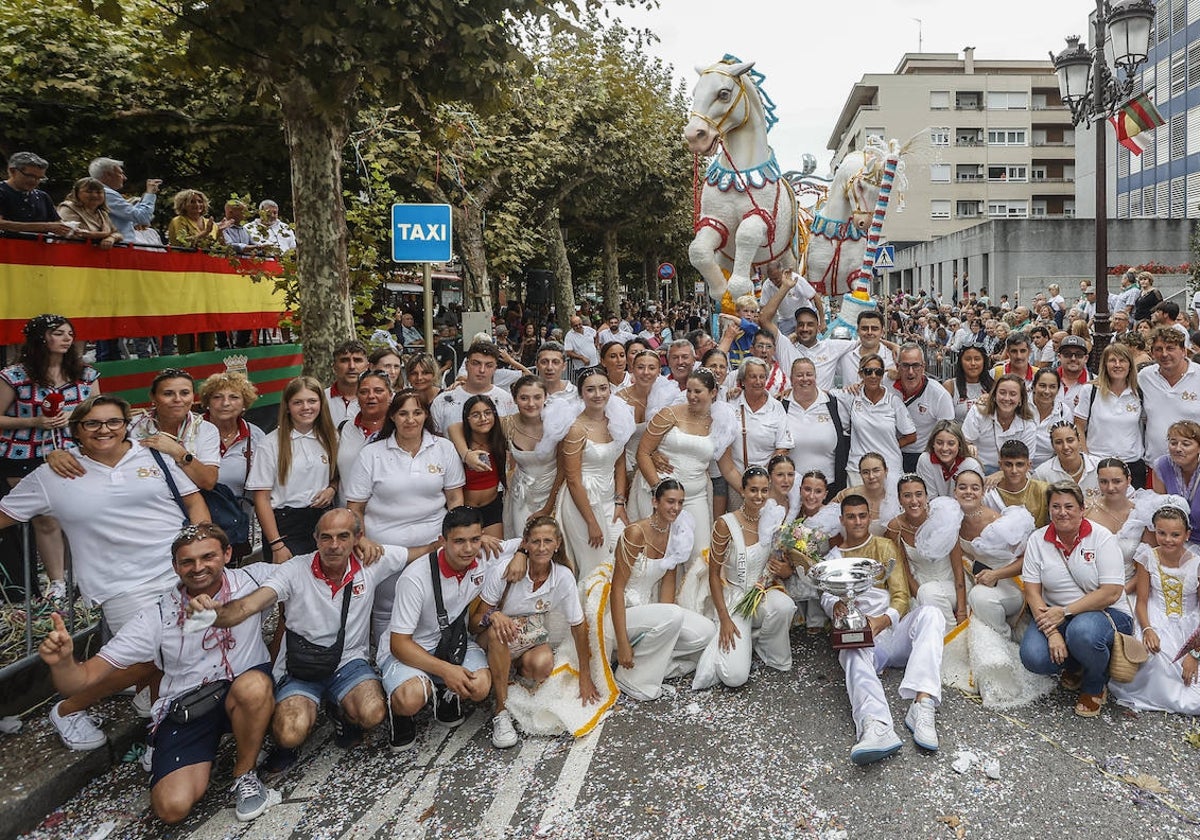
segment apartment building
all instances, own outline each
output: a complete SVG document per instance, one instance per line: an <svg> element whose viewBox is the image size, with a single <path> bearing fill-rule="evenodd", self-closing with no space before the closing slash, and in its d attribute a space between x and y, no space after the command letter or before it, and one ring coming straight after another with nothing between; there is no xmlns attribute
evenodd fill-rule
<svg viewBox="0 0 1200 840"><path fill-rule="evenodd" d="M908 183L904 213L889 213L884 229L886 239L899 247L944 236L991 219L1070 218L1075 216L1075 134L1068 111L1061 103L1057 79L1050 61L978 60L969 46L961 56L951 53L905 53L893 74L867 74L852 88L828 142L835 164L851 151L861 148L869 135L915 141L906 161Z"/></svg>

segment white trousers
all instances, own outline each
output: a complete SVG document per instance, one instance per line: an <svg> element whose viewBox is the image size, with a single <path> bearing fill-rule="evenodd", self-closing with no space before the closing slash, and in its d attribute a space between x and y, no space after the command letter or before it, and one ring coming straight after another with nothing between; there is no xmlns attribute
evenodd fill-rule
<svg viewBox="0 0 1200 840"><path fill-rule="evenodd" d="M767 590L753 620L731 613L731 618L741 637L734 638L732 647L727 651L721 650L719 633L712 638L701 658L693 688L700 689L711 687L718 681L730 687L738 687L745 684L748 678L753 654L757 654L766 666L782 671L792 668L792 653L789 632L797 608L794 600L784 592L776 589Z"/></svg>
<svg viewBox="0 0 1200 840"><path fill-rule="evenodd" d="M974 617L986 624L1007 639L1011 637L1011 629L1007 622L1008 618L1018 613L1024 602L1023 594L1012 578L999 581L995 587L977 584L968 592L968 604Z"/></svg>
<svg viewBox="0 0 1200 840"><path fill-rule="evenodd" d="M957 623L955 616L955 609L957 605L957 595L954 581L935 580L920 584L916 596L917 605L927 605L937 608L942 614L946 622L947 627L954 627Z"/></svg>
<svg viewBox="0 0 1200 840"><path fill-rule="evenodd" d="M904 665L905 669L899 692L901 698L912 700L920 693L928 694L938 706L941 699L941 665L946 622L939 609L926 605L918 605L902 618L898 626L886 630L876 636L874 648L842 649L838 656L844 670L847 692L852 708L857 737L861 737L867 721L875 719L892 725L892 717L879 675L886 668Z"/></svg>
<svg viewBox="0 0 1200 840"><path fill-rule="evenodd" d="M633 647L635 663L632 669L618 667L614 673L614 678L621 691L638 700L655 700L661 693L663 680L670 671L681 674L686 673L695 667L696 658L706 647L716 631L715 625L705 617L674 604L650 604L626 608L626 632Z"/></svg>

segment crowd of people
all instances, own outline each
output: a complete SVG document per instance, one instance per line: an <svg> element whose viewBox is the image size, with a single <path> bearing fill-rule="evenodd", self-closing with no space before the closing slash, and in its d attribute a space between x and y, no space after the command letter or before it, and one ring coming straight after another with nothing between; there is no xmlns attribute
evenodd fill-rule
<svg viewBox="0 0 1200 840"><path fill-rule="evenodd" d="M60 623L39 649L62 695L49 716L68 748L97 749L106 739L86 710L99 699L129 686L152 723L151 800L160 819L179 822L206 791L221 733L234 733L237 817L252 820L279 799L254 766L268 731L273 743L263 775L287 771L323 712L346 749L386 722L391 749L411 749L424 707L439 725L459 725L464 701L491 707L493 745L509 749L526 735L589 731L620 695L651 703L668 680L685 678L696 691L747 683L755 656L767 669L791 670L793 627L821 634L845 607L812 585L806 567L820 558L874 558L887 572L859 601L875 645L838 650L855 731L850 760L870 764L902 749L879 672L903 668L899 692L916 747L935 751L943 686L962 686L997 708L1032 700L1058 683L1074 693L1074 714L1095 717L1112 696L1132 708L1200 714L1192 634L1199 625L1200 365L1188 359L1189 334L1159 302L1148 310L1147 361L1135 355L1139 312L1089 371L1088 317L1059 338L1022 306L1006 312L980 296L956 306L907 297L859 316L857 337L821 337L820 299L795 293L801 278L775 270L772 296L741 298L714 337L700 305L606 313L594 326L587 310L571 314L560 342L518 316L470 342L458 370L403 339L373 348L353 339L335 349L331 386L302 375L282 391L276 428L266 433L244 417L258 395L245 375L223 371L196 385L188 371L166 368L152 380L149 410L135 417L80 358L70 319L48 314L28 322L22 362L0 372L0 458L13 489L0 501L0 526L32 521L51 592L63 594L64 543L82 596L99 606L112 636L96 656L80 664ZM1150 656L1130 682L1108 680L1119 633L1143 642ZM929 355L954 346L955 372L942 383L926 374ZM811 538L807 552L786 551L779 538L801 522ZM1049 320L1084 315L1048 289Z"/></svg>

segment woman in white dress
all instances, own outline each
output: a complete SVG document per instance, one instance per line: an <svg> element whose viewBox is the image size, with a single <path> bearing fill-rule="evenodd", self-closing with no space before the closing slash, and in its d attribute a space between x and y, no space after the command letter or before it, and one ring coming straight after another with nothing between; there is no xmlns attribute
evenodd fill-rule
<svg viewBox="0 0 1200 840"><path fill-rule="evenodd" d="M862 496L867 499L871 518L870 533L881 537L887 529L887 524L902 511L895 493L894 486L888 479L889 471L883 456L869 451L858 460L858 473L862 480L862 484L849 487L837 494L831 502L839 506L843 498L852 494Z"/></svg>
<svg viewBox="0 0 1200 840"><path fill-rule="evenodd" d="M968 454L968 445L962 433L961 425L957 421L943 420L937 422L932 429L925 453L918 461L916 472L923 480L930 498L953 496L953 482L959 471L966 469L974 469L982 474L982 468L978 461Z"/></svg>
<svg viewBox="0 0 1200 840"><path fill-rule="evenodd" d="M1136 564L1133 556L1143 541L1153 543L1152 518L1155 512L1166 503L1183 502L1182 497L1160 495L1151 490L1130 491L1132 473L1130 467L1118 458L1106 457L1098 461L1096 471L1100 494L1089 501L1085 514L1087 518L1104 526L1116 536L1125 563L1128 594L1134 594Z"/></svg>
<svg viewBox="0 0 1200 840"><path fill-rule="evenodd" d="M962 514L957 501L943 496L930 501L923 479L914 474L906 474L899 479L897 490L902 513L890 520L885 536L897 545L906 570L910 593L920 605L930 605L941 610L949 629L963 622L967 615L967 590L962 563L953 563L951 556Z"/></svg>
<svg viewBox="0 0 1200 840"><path fill-rule="evenodd" d="M782 522L784 510L769 501L769 476L763 467L751 466L741 477L743 504L741 508L718 519L713 527L708 580L719 628L701 656L692 687L697 690L711 688L719 682L731 687L742 686L748 678L753 652L757 654L766 666L782 671L791 669L792 657L789 630L797 607L791 597L776 586L769 587L752 618L733 613L733 608L752 587L757 586L767 571L777 579L784 579L794 573L789 563L771 556L771 537Z"/></svg>
<svg viewBox="0 0 1200 840"><path fill-rule="evenodd" d="M628 521L625 513L627 477L623 456L625 444L633 432L634 420L629 405L619 398L611 396L609 382L603 368L593 367L581 370L577 384L584 408L558 447L565 483L558 495L555 518L563 528L566 553L580 580L584 579L596 568L611 559L623 523Z"/></svg>
<svg viewBox="0 0 1200 840"><path fill-rule="evenodd" d="M786 523L798 518L801 506L799 484L796 479L796 467L790 455L774 455L768 462L767 467L770 483L770 499L786 511L782 522Z"/></svg>
<svg viewBox="0 0 1200 840"><path fill-rule="evenodd" d="M559 474L557 464L557 446L579 412L567 402L556 403L552 408L547 404L545 382L536 376L527 374L514 382L511 390L518 412L500 419L501 425L507 439L512 468L507 491L504 497L504 533L508 539L523 534L528 520L536 517L549 516L553 510L555 498L554 488Z"/></svg>
<svg viewBox="0 0 1200 840"><path fill-rule="evenodd" d="M711 371L718 386L717 402L726 403L731 395L724 383L728 375L729 367L727 354L719 348L715 347L706 352L701 361L701 366ZM712 516L716 519L728 511L728 483L718 464L714 462L709 468L709 475L713 490Z"/></svg>
<svg viewBox="0 0 1200 840"><path fill-rule="evenodd" d="M669 406L661 410L650 420L637 451L638 472L632 481L633 486L646 488L646 494L667 475L680 481L685 489L685 509L691 513L696 523L696 538L691 555L694 561L709 547L708 537L712 526L712 489L708 471L710 464L717 460L727 477L734 477L732 456L728 451L736 433L737 423L732 410L727 404L715 402L717 392L715 379L710 371L699 369L690 373L686 384L687 404ZM664 474L656 467L664 460L671 465L669 472Z"/></svg>
<svg viewBox="0 0 1200 840"><path fill-rule="evenodd" d="M675 603L676 571L689 557L694 531L690 516L683 512L685 492L681 483L668 477L655 488L651 516L627 526L618 541L613 562L588 581L589 605L611 567L608 607L612 631L607 633L608 619L601 624L607 640L614 647L618 664L613 677L622 692L638 700L655 700L661 695L664 677L684 675L695 668L697 658L717 631L712 621Z"/></svg>
<svg viewBox="0 0 1200 840"><path fill-rule="evenodd" d="M637 474L637 450L650 418L648 408L651 394L660 376L661 364L658 354L648 348L635 351L629 362L632 371L631 384L622 389L617 395L632 408L635 426L625 448L626 470L631 477ZM627 509L629 517L634 520L648 516L650 508L649 486L641 486L629 494Z"/></svg>
<svg viewBox="0 0 1200 840"><path fill-rule="evenodd" d="M1089 504L1100 495L1097 471L1098 458L1083 451L1078 429L1072 421L1064 419L1052 423L1048 436L1055 455L1035 468L1034 477L1047 483L1068 480L1079 486Z"/></svg>
<svg viewBox="0 0 1200 840"><path fill-rule="evenodd" d="M618 393L632 383L632 375L627 371L626 356L626 348L621 342L615 341L604 342L600 349L600 364L605 368L613 393Z"/></svg>
<svg viewBox="0 0 1200 840"><path fill-rule="evenodd" d="M1140 710L1155 710L1194 715L1200 714L1200 684L1197 658L1188 652L1175 661L1176 655L1200 624L1200 604L1198 600L1200 556L1188 542L1190 528L1187 512L1182 508L1169 505L1159 509L1152 519L1157 548L1142 543L1135 555L1137 564L1136 581L1137 601L1135 611L1141 637L1151 655L1129 684L1110 682L1109 687L1118 703Z"/></svg>
<svg viewBox="0 0 1200 840"><path fill-rule="evenodd" d="M824 502L828 495L829 480L821 470L811 469L802 474L797 482L799 506L794 518L801 518L807 526L825 535L825 543L818 551L822 553L828 549L828 538L841 534L840 511L838 505ZM821 606L820 595L806 574L796 573L785 579L784 584L789 595L797 602L798 610L802 611L808 632L815 635L822 632L827 622L826 616Z"/></svg>

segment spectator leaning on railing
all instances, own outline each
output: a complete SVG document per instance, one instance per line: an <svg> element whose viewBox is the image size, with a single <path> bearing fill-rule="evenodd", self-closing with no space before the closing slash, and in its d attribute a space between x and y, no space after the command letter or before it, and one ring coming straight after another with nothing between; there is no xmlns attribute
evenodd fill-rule
<svg viewBox="0 0 1200 840"><path fill-rule="evenodd" d="M144 194L138 202L130 202L119 192L125 185L127 180L122 161L100 156L89 164L89 175L103 183L105 190L106 202L113 224L124 240L131 241L135 238L134 225L148 225L152 220L161 179L147 179Z"/></svg>
<svg viewBox="0 0 1200 840"><path fill-rule="evenodd" d="M0 231L19 233L69 235L73 230L61 220L50 197L38 187L43 182L49 165L46 160L31 152L15 152L8 159L8 179L0 184Z"/></svg>

